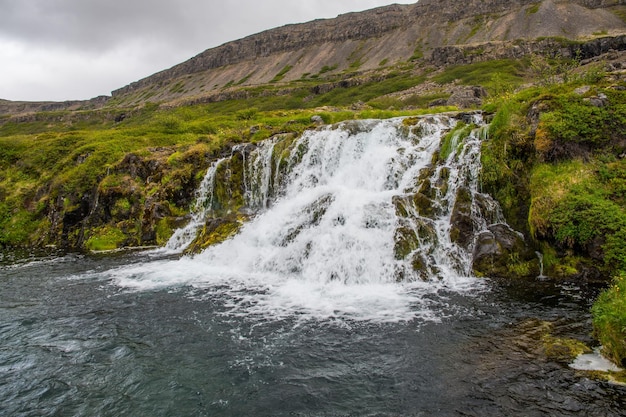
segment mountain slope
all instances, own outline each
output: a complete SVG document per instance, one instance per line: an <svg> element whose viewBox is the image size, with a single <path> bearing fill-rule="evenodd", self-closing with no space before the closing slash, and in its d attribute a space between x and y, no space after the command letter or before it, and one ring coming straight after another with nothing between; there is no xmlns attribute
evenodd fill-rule
<svg viewBox="0 0 626 417"><path fill-rule="evenodd" d="M323 78L334 75L377 70L389 65L408 62L427 63L444 47L547 37L565 37L573 41L626 33L626 22L617 16L626 9L626 1L578 0L521 0L513 1L491 0L455 1L422 0L414 5L392 5L363 12L341 15L334 19L320 20L273 29L205 51L185 62L114 91L112 96L125 104L138 104L145 100L168 101L178 98L211 94L231 87L235 87Z"/></svg>

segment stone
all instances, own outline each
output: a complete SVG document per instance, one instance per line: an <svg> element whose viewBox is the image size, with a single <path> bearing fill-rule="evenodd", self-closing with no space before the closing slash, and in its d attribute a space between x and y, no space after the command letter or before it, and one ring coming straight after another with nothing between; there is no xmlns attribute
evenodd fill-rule
<svg viewBox="0 0 626 417"><path fill-rule="evenodd" d="M590 91L591 87L589 85L585 85L577 88L574 90L574 93L579 95L583 95Z"/></svg>
<svg viewBox="0 0 626 417"><path fill-rule="evenodd" d="M319 126L323 125L324 123L324 121L322 117L318 115L313 115L311 118L311 122L316 125Z"/></svg>
<svg viewBox="0 0 626 417"><path fill-rule="evenodd" d="M609 105L609 100L605 93L601 93L596 96L591 97L583 99L586 102L596 107L604 107Z"/></svg>
<svg viewBox="0 0 626 417"><path fill-rule="evenodd" d="M468 248L474 237L474 226L472 218L472 212L471 208L472 204L472 198L471 191L465 187L461 187L457 192L456 199L453 209L450 222L451 222L450 237L452 242L457 244L462 247Z"/></svg>
<svg viewBox="0 0 626 417"><path fill-rule="evenodd" d="M525 241L522 235L515 231L509 226L505 224L490 225L487 230L481 231L476 238L473 253L473 263L472 268L475 274L480 276L501 277L517 277L523 275L538 276L538 259L535 263L536 256L532 250Z"/></svg>

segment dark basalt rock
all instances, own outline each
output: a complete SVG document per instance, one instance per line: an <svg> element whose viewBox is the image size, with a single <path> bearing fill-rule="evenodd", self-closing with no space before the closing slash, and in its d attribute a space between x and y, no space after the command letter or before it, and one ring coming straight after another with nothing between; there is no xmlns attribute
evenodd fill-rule
<svg viewBox="0 0 626 417"><path fill-rule="evenodd" d="M456 199L451 218L451 224L450 237L452 242L457 244L462 247L467 249L472 242L474 235L474 223L472 217L472 198L471 191L465 187L461 187L457 192Z"/></svg>

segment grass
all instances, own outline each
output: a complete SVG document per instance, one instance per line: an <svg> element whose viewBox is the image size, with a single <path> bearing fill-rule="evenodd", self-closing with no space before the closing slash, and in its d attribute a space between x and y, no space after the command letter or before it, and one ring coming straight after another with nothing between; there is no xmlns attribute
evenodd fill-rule
<svg viewBox="0 0 626 417"><path fill-rule="evenodd" d="M596 336L603 346L605 355L622 367L626 367L626 272L622 272L615 277L612 286L600 294L592 309L594 327Z"/></svg>
<svg viewBox="0 0 626 417"><path fill-rule="evenodd" d="M282 80L285 76L285 75L294 67L290 65L286 65L280 72L276 74L276 76L269 82L272 83L276 83Z"/></svg>
<svg viewBox="0 0 626 417"><path fill-rule="evenodd" d="M463 85L481 85L491 92L501 87L499 84L505 83L513 88L522 84L526 80L529 61L525 60L502 59L483 62L478 62L473 64L452 66L446 69L440 74L434 76L433 81L442 84L457 82Z"/></svg>

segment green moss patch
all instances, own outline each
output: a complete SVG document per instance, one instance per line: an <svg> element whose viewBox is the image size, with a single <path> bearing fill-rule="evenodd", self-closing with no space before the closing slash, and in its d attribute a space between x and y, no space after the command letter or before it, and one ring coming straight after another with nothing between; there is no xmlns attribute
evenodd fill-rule
<svg viewBox="0 0 626 417"><path fill-rule="evenodd" d="M126 235L119 229L111 227L102 227L94 230L92 234L87 241L85 245L88 250L95 251L104 251L117 249L121 247L123 242L127 239Z"/></svg>

